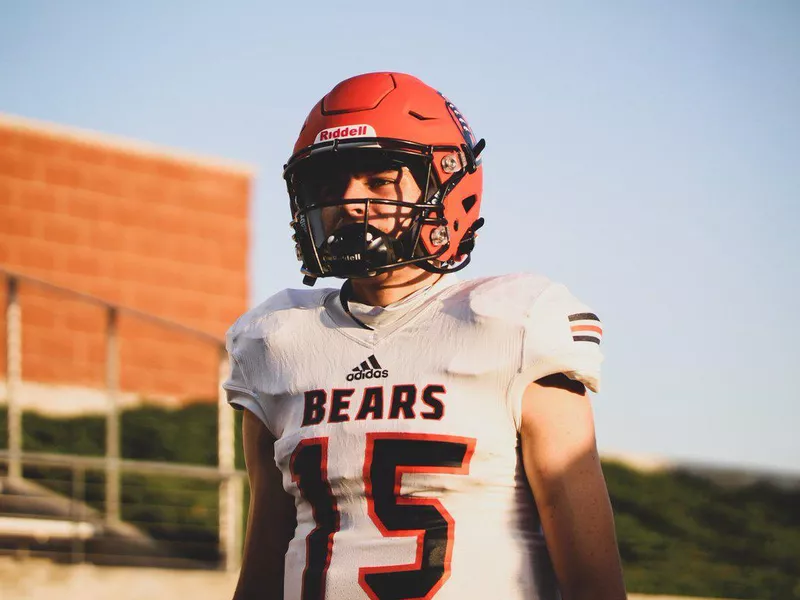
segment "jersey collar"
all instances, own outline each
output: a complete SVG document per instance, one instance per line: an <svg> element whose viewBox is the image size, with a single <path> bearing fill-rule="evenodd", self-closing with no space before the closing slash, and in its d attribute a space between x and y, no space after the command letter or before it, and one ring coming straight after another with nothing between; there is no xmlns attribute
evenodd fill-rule
<svg viewBox="0 0 800 600"><path fill-rule="evenodd" d="M367 305L350 299L352 288L348 280L344 283L338 295L338 306L349 319L363 329L370 330L378 330L389 326L400 320L417 312L434 295L458 282L456 274L445 274L432 285L419 289L410 295L396 302L385 307Z"/></svg>

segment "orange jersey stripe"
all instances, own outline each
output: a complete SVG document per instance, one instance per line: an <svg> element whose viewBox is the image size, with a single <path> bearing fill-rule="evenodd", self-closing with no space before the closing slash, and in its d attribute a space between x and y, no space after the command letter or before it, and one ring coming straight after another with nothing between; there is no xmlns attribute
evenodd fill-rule
<svg viewBox="0 0 800 600"><path fill-rule="evenodd" d="M592 325L573 325L570 330L574 332L581 331L592 331L602 335L602 328L598 326Z"/></svg>

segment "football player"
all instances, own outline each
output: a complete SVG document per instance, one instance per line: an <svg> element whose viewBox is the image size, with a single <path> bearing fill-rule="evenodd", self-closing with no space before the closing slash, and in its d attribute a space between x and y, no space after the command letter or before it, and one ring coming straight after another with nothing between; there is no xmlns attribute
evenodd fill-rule
<svg viewBox="0 0 800 600"><path fill-rule="evenodd" d="M599 389L601 326L597 316L560 285L530 273L461 281L454 273L468 264L480 225L483 139L478 142L464 117L448 99L412 76L396 73L370 73L341 82L310 111L285 169L297 255L308 286L323 277L344 278L342 289L285 290L242 316L227 333L232 375L224 385L231 405L244 410L243 441L251 492L248 526L236 599L346 600L435 599L622 599L625 594L610 504L597 452L591 406L585 391Z"/></svg>

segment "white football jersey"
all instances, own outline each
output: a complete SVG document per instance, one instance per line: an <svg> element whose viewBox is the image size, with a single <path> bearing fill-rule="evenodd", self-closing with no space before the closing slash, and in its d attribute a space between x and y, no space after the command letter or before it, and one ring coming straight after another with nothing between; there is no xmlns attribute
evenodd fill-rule
<svg viewBox="0 0 800 600"><path fill-rule="evenodd" d="M601 327L597 317L560 285L538 276L520 274L460 282L450 274L431 287L385 309L350 304L350 313L343 306L338 290L285 290L239 318L227 335L233 373L224 385L231 405L253 411L276 437L275 456L286 490L295 497L298 524L285 561L285 599L293 600L418 599L453 600L487 598L551 600L560 597L531 492L520 460L518 438L522 395L529 383L547 375L562 372L597 392L599 381ZM351 315L373 328L361 327Z"/></svg>

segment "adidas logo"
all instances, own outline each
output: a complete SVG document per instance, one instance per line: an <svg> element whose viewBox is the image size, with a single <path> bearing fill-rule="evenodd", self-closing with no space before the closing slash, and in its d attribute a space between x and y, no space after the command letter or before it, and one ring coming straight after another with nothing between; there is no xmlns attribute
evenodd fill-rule
<svg viewBox="0 0 800 600"><path fill-rule="evenodd" d="M388 377L388 370L382 368L374 354L354 368L346 377L346 381L356 381L364 379L375 379Z"/></svg>

